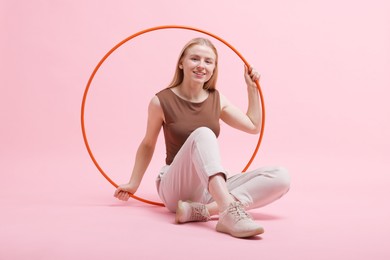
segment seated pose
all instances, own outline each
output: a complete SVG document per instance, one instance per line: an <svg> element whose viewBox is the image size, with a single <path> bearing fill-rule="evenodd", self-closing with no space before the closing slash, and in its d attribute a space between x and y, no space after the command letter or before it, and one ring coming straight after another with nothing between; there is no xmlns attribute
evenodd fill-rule
<svg viewBox="0 0 390 260"><path fill-rule="evenodd" d="M216 84L218 72L218 56L216 48L207 38L195 38L186 44L179 56L174 77L170 85L165 89L159 92L151 99L148 109L147 131L137 151L136 158L130 181L118 187L114 195L118 199L127 201L131 194L135 194L152 158L159 133L163 127L166 147L166 165L162 167L156 181L158 194L168 210L176 213L176 223L183 223L197 221L208 221L211 216L219 214L216 230L237 237L251 237L264 232L262 226L255 222L246 211L250 209L262 207L276 200L285 194L289 189L289 177L287 171L280 167L266 167L251 171L244 174L240 173L229 177L222 165L217 138L220 131L220 119L230 126L251 134L258 134L261 128L261 109L260 102L255 81L260 79L259 73L253 68L244 67L244 76L247 87L248 99L248 106L246 114L236 107L216 89Z"/></svg>

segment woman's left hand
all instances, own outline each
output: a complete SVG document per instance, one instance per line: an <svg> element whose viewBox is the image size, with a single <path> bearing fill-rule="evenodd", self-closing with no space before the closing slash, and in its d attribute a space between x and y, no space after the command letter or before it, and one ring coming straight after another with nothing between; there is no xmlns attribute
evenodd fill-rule
<svg viewBox="0 0 390 260"><path fill-rule="evenodd" d="M257 87L256 83L254 83L260 79L260 75L253 67L247 68L249 67L245 66L245 74L244 72L245 81L248 87Z"/></svg>

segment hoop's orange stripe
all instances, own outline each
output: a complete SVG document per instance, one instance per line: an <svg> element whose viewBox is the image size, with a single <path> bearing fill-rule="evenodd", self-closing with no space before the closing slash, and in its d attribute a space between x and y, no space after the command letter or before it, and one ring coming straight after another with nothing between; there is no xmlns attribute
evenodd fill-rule
<svg viewBox="0 0 390 260"><path fill-rule="evenodd" d="M102 58L93 71L89 79L85 89L82 101L81 110L81 124L83 137L85 145L90 156L93 162L101 174L116 188L119 186L112 180L109 177L103 170L100 166L95 158L89 145L86 133L84 116L85 114L85 106L88 92L91 84L97 72L106 59L117 49L125 43L129 41L134 38L146 33L158 30L169 29L182 29L196 31L210 36L218 40L223 43L238 55L245 65L249 68L250 66L243 56L231 45L223 39L214 34L197 28L185 26L177 25L164 25L146 29L138 32L128 37L120 42L116 45ZM260 85L258 81L256 81L257 88L260 96L262 111L262 117L261 128L258 141L255 149L250 159L242 171L245 172L249 167L253 161L259 149L262 139L264 131L265 113L264 100ZM156 202L144 199L140 197L130 194L131 197L140 201L146 203L159 206L166 206L162 203Z"/></svg>

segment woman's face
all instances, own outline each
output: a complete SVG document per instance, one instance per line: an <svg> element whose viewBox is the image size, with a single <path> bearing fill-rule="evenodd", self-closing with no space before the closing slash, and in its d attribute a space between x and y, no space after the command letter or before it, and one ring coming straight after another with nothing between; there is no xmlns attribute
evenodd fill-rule
<svg viewBox="0 0 390 260"><path fill-rule="evenodd" d="M210 79L213 74L214 69L216 65L216 56L213 50L209 47L205 45L195 45L188 48L185 53L179 65L182 70L183 68L184 78L187 80L196 81L200 83L206 83Z"/></svg>

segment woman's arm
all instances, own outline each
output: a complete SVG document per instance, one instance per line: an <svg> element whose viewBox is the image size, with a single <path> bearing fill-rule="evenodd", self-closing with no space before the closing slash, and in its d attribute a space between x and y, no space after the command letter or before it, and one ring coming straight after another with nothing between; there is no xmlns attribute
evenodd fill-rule
<svg viewBox="0 0 390 260"><path fill-rule="evenodd" d="M130 180L127 184L120 185L115 192L114 196L121 200L128 200L130 196L129 193L134 194L137 190L140 185L144 175L151 160L153 156L154 151L157 140L163 121L163 114L161 106L157 96L152 98L149 104L148 111L148 116L146 133L141 143L138 148L136 155L135 162L132 172Z"/></svg>
<svg viewBox="0 0 390 260"><path fill-rule="evenodd" d="M258 92L256 82L254 81L259 80L260 76L252 67L249 72L246 66L244 75L247 86L248 98L248 104L247 113L245 114L238 108L231 103L227 98L221 95L221 118L224 122L233 127L248 133L255 134L259 133L261 126L261 114L262 114Z"/></svg>

